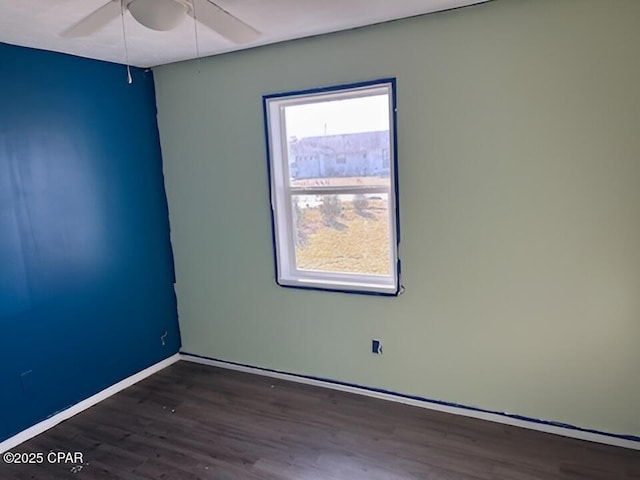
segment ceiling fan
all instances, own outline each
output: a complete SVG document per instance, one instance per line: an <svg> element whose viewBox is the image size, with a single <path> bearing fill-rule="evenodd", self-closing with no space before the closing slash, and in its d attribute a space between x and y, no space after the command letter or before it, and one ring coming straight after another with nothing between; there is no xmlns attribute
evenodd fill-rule
<svg viewBox="0 0 640 480"><path fill-rule="evenodd" d="M188 15L220 35L237 44L249 43L257 39L260 35L258 31L216 4L209 0L109 0L108 2L60 34L65 37L81 37L88 36L96 32L128 10L137 22L153 30L166 31L174 28Z"/></svg>

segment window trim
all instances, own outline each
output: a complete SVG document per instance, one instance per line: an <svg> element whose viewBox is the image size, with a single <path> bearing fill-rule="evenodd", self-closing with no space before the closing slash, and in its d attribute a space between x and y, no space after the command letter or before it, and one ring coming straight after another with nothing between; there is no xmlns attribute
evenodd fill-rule
<svg viewBox="0 0 640 480"><path fill-rule="evenodd" d="M263 110L266 147L267 169L271 216L272 243L274 259L276 283L282 287L384 296L397 296L401 290L400 227L397 149L397 123L396 78L388 77L369 81L287 92L263 95ZM390 186L368 186L360 188L356 186L334 187L293 187L282 181L274 182L276 178L288 178L284 174L289 167L288 162L274 161L272 157L286 158L283 154L283 141L281 137L285 132L284 115L278 114L274 120L277 125L274 129L270 121L272 117L270 106L274 101L287 106L326 101L325 94L332 94L334 98L358 98L358 90L369 90L374 87L381 87L389 97L390 143L389 152L392 156L390 164ZM291 248L289 231L293 218L292 202L285 201L297 195L350 194L356 193L388 193L389 223L389 245L392 251L390 257L391 274L387 277L393 280L386 285L379 278L388 276L333 272L311 272L295 268L295 247ZM278 209L278 197L284 198L284 204ZM289 257L285 260L279 258L278 251ZM284 248L279 243L281 238L287 239ZM277 188L286 189L285 193L273 191ZM271 141L277 136L281 141ZM317 100L313 99L314 94L318 96ZM295 271L295 278L290 274ZM291 271L285 271L292 266Z"/></svg>

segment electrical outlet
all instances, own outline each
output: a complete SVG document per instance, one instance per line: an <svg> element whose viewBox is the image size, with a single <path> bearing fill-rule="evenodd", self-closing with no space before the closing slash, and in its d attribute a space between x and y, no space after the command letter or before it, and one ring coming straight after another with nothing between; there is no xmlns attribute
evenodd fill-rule
<svg viewBox="0 0 640 480"><path fill-rule="evenodd" d="M382 354L383 352L382 347L382 341L377 339L372 339L372 353L375 354Z"/></svg>

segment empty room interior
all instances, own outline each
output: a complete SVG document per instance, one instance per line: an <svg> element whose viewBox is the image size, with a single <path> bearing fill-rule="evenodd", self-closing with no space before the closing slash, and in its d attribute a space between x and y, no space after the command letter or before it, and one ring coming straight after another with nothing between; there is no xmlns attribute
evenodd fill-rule
<svg viewBox="0 0 640 480"><path fill-rule="evenodd" d="M640 0L442 0L297 2L292 0L1 0L0 11L0 479L534 480L640 480Z"/></svg>

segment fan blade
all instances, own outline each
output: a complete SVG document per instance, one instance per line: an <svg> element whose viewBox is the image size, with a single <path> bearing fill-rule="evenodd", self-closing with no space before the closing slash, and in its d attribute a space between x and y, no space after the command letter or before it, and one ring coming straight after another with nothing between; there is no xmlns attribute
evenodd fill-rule
<svg viewBox="0 0 640 480"><path fill-rule="evenodd" d="M60 34L64 37L82 37L90 35L98 31L111 21L118 17L121 13L121 4L120 0L110 0L110 1L87 16Z"/></svg>
<svg viewBox="0 0 640 480"><path fill-rule="evenodd" d="M223 9L208 0L193 0L194 8L189 11L189 14L202 24L231 41L237 44L242 44L251 42L259 38L260 33L252 27Z"/></svg>

